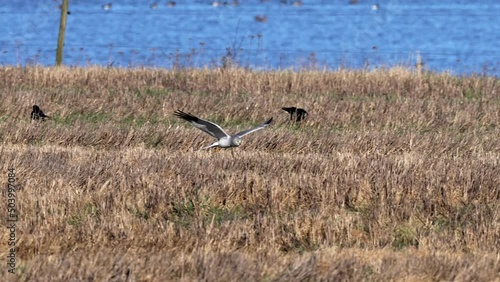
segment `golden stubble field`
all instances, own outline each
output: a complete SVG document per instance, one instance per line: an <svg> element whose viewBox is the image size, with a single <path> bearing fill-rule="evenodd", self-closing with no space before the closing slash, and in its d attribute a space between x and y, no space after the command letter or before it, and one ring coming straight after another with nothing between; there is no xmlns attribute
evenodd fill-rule
<svg viewBox="0 0 500 282"><path fill-rule="evenodd" d="M7 187L8 168L15 168L18 212L15 276L7 272L9 230L1 232L2 281L165 281L170 280L241 281L499 281L500 265L500 84L497 78L479 76L456 77L445 74L418 73L402 68L372 71L286 71L260 72L241 69L168 71L151 69L0 67L0 162L2 187ZM211 137L172 115L177 108L221 124L230 133L255 126L274 116L273 125L245 137L239 149L198 151L213 142ZM309 111L309 118L300 125L290 124L282 106L299 106ZM53 119L32 124L29 117L32 104L37 104ZM2 190L2 207L7 204L7 191Z"/></svg>

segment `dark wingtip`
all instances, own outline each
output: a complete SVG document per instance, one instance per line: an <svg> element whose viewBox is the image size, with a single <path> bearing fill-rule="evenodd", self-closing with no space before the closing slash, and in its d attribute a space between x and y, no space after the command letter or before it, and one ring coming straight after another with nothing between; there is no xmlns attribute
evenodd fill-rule
<svg viewBox="0 0 500 282"><path fill-rule="evenodd" d="M178 117L182 118L189 115L189 114L186 113L181 110L175 110L173 114Z"/></svg>
<svg viewBox="0 0 500 282"><path fill-rule="evenodd" d="M174 110L174 115L177 117L181 118L187 121L195 121L199 119L193 115L189 113L184 112L180 110L176 110L175 112Z"/></svg>
<svg viewBox="0 0 500 282"><path fill-rule="evenodd" d="M266 122L264 123L267 125L268 125L272 123L273 117L272 117Z"/></svg>

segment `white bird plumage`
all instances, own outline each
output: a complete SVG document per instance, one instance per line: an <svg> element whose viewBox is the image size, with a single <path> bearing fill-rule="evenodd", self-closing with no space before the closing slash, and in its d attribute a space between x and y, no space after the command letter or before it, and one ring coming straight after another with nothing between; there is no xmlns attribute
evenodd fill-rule
<svg viewBox="0 0 500 282"><path fill-rule="evenodd" d="M205 120L199 118L189 113L178 110L174 112L174 115L189 122L194 126L199 129L207 133L213 137L217 139L217 142L201 149L206 149L217 146L223 148L238 147L241 143L241 138L246 135L262 129L266 127L271 123L273 118L271 118L260 126L240 132L236 134L232 135L227 134L220 126L212 122Z"/></svg>

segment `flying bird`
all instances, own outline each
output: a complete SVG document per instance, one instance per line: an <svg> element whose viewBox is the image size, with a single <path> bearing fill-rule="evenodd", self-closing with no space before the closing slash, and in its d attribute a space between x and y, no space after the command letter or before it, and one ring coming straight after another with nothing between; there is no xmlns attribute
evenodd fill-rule
<svg viewBox="0 0 500 282"><path fill-rule="evenodd" d="M39 106L35 105L33 105L33 109L31 113L31 119L34 120L39 120L41 118L43 121L46 118L50 118L50 116L45 115L42 110L41 110Z"/></svg>
<svg viewBox="0 0 500 282"><path fill-rule="evenodd" d="M301 108L291 107L283 107L282 109L290 114L290 120L293 120L295 114L296 118L295 121L298 122L300 122L305 119L308 115L307 111Z"/></svg>
<svg viewBox="0 0 500 282"><path fill-rule="evenodd" d="M112 3L108 3L103 5L102 4L102 9L106 11L108 11L112 9Z"/></svg>
<svg viewBox="0 0 500 282"><path fill-rule="evenodd" d="M217 142L201 149L207 149L213 147L227 148L240 146L241 142L241 138L246 135L265 128L271 123L273 118L271 118L260 126L240 132L236 134L232 135L227 134L220 126L212 122L201 119L189 113L178 110L174 112L174 115L189 122L194 126L199 129L207 133L213 137L217 139Z"/></svg>

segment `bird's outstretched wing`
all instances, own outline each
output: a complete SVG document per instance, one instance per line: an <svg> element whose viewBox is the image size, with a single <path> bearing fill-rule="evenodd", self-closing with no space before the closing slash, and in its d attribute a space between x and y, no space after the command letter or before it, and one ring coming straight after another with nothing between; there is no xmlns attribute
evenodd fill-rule
<svg viewBox="0 0 500 282"><path fill-rule="evenodd" d="M241 137L240 138L246 135L262 129L266 127L270 124L271 124L273 118L270 118L270 119L261 125L252 129L249 129L238 133L233 136Z"/></svg>
<svg viewBox="0 0 500 282"><path fill-rule="evenodd" d="M186 113L182 111L178 110L174 112L174 115L187 121L197 128L209 134L215 138L219 139L225 137L229 137L229 135L218 125L212 122L201 119L189 113Z"/></svg>
<svg viewBox="0 0 500 282"><path fill-rule="evenodd" d="M296 113L294 112L298 109L295 107L282 107L282 111L283 110L289 113L290 114Z"/></svg>
<svg viewBox="0 0 500 282"><path fill-rule="evenodd" d="M297 108L295 107L282 107L282 111L283 110L289 113L290 115L290 120L294 119L293 118L293 116L296 112Z"/></svg>
<svg viewBox="0 0 500 282"><path fill-rule="evenodd" d="M296 107L282 107L282 110L284 110L290 113L294 113L297 109Z"/></svg>

